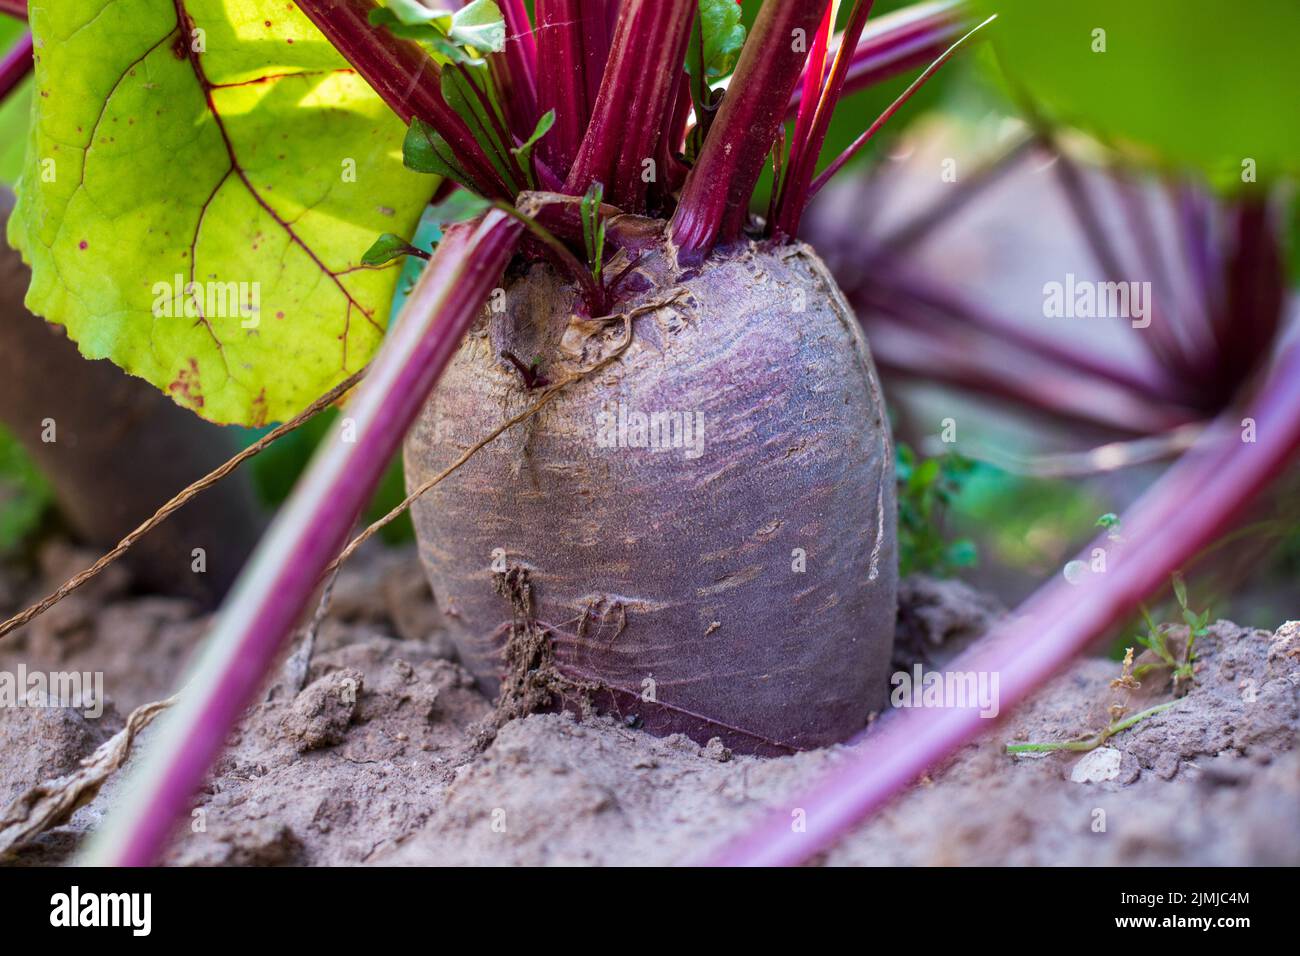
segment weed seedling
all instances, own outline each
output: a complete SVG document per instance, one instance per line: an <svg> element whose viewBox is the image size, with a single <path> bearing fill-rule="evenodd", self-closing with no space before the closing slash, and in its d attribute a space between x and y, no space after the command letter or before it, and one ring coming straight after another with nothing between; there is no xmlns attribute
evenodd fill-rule
<svg viewBox="0 0 1300 956"><path fill-rule="evenodd" d="M1194 677L1195 641L1207 634L1209 609L1198 614L1189 608L1185 583L1180 574L1174 573L1172 580L1175 596L1181 610L1183 620L1188 628L1188 635L1185 647L1181 655L1177 655L1170 647L1167 633L1155 623L1144 606L1142 612L1147 628L1147 634L1137 636L1136 640L1159 658L1159 662L1144 664L1137 668L1135 676L1140 678L1158 668L1167 667L1172 673L1176 694L1181 697Z"/></svg>

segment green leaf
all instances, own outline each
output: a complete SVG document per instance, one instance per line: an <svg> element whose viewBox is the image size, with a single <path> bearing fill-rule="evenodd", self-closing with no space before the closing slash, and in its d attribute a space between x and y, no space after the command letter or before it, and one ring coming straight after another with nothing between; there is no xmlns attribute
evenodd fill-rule
<svg viewBox="0 0 1300 956"><path fill-rule="evenodd" d="M589 187L580 204L580 212L583 228L585 249L589 266L595 279L599 282L603 267L603 255L606 230L605 223L600 214L600 207L603 200L603 184L595 180Z"/></svg>
<svg viewBox="0 0 1300 956"><path fill-rule="evenodd" d="M433 127L416 117L412 121L403 142L403 162L406 167L416 172L436 174L463 183L468 182L468 176L457 160L451 147Z"/></svg>
<svg viewBox="0 0 1300 956"><path fill-rule="evenodd" d="M508 126L487 64L482 62L465 62L443 70L441 76L441 92L446 102L467 124L475 139L483 148L492 164L505 183L516 193L523 188L516 175L515 163L507 161L510 157L508 144L502 140L501 131L507 130Z"/></svg>
<svg viewBox="0 0 1300 956"><path fill-rule="evenodd" d="M416 0L384 0L384 5L400 23L407 25L425 25L433 27L446 36L451 27L454 13L445 9L436 9L428 7Z"/></svg>
<svg viewBox="0 0 1300 956"><path fill-rule="evenodd" d="M401 123L293 5L269 0L118 0L108 3L31 4L31 24L39 49L34 117L17 209L10 221L10 237L34 270L26 305L45 319L64 325L88 358L109 358L212 421L254 424L287 418L369 360L380 341L399 269L359 269L361 254L378 232L411 233L431 192L430 181L403 171L398 156ZM197 282L198 299L184 290Z"/></svg>
<svg viewBox="0 0 1300 956"><path fill-rule="evenodd" d="M411 24L404 23L393 11L382 7L371 8L368 14L368 20L373 26L382 27L395 36L400 38L418 41L426 44L435 52L448 59L461 59L462 55L458 48L446 38L445 34L433 26L425 23Z"/></svg>
<svg viewBox="0 0 1300 956"><path fill-rule="evenodd" d="M505 44L505 25L503 15L493 0L474 0L454 13L448 35L452 40L481 52L503 52Z"/></svg>
<svg viewBox="0 0 1300 956"><path fill-rule="evenodd" d="M379 266L401 257L412 255L427 259L428 253L414 246L401 237L391 233L385 233L375 241L362 257L362 262L367 265L374 266Z"/></svg>
<svg viewBox="0 0 1300 956"><path fill-rule="evenodd" d="M504 49L505 29L504 18L493 0L477 0L454 12L426 7L417 0L385 0L385 7L374 8L367 14L371 25L386 27L395 36L419 41L429 46L433 52L448 61L464 62L468 58L479 58L488 52L500 52Z"/></svg>
<svg viewBox="0 0 1300 956"><path fill-rule="evenodd" d="M1243 182L1244 162L1251 159L1260 184L1300 172L1300 123L1294 122L1300 78L1300 20L1293 0L1240 0L1229 7L1218 0L1184 0L1178 3L1090 0L1086 3L1049 3L1042 0L979 0L980 15L997 12L1000 19L989 35L1004 69L1052 120L1077 125L1124 148L1133 155L1162 165L1198 169L1220 187L1253 188Z"/></svg>
<svg viewBox="0 0 1300 956"><path fill-rule="evenodd" d="M1187 595L1185 583L1181 575L1175 573L1172 577L1172 583L1176 598L1181 608L1186 612L1187 606Z"/></svg>
<svg viewBox="0 0 1300 956"><path fill-rule="evenodd" d="M553 127L556 117L556 113L553 108L540 117L531 136L518 146L511 149L512 153L518 157L521 163L527 166L530 160L533 148L540 139Z"/></svg>
<svg viewBox="0 0 1300 956"><path fill-rule="evenodd" d="M702 58L704 67L703 75L709 80L719 79L731 73L734 68L746 37L746 29L741 22L742 12L740 5L731 0L700 0L699 9L688 46L686 69L691 76L700 76L700 64Z"/></svg>

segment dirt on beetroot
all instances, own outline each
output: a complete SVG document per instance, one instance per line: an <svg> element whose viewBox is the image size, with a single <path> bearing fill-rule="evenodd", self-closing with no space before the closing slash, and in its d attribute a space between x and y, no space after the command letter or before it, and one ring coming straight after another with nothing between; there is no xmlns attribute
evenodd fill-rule
<svg viewBox="0 0 1300 956"><path fill-rule="evenodd" d="M243 720L164 861L176 865L665 864L692 861L845 756L843 745L773 759L734 755L717 740L703 747L678 734L660 739L610 717L537 714L494 725L492 704L458 665L412 549L360 551L342 573L305 677L288 665ZM817 860L825 864L1300 864L1300 622L1269 632L1218 621L1199 642L1195 685L1185 697L1090 752L1008 757L1006 744L1071 739L1106 726L1116 699L1131 713L1172 698L1167 676L1153 672L1133 691L1113 689L1119 663L1095 658L1080 661L982 739L927 773L904 796ZM209 620L188 602L133 595L124 577L110 574L74 595L0 649L0 671L103 671L107 705L97 720L77 708L0 707L0 808L47 778L63 776L118 730L131 709L171 693ZM894 668L939 667L996 623L1002 611L994 601L958 582L912 577L902 582ZM10 855L7 864L64 863L103 817L123 775L119 773L68 821ZM15 606L92 556L59 543L46 546L36 574L0 568L0 600Z"/></svg>

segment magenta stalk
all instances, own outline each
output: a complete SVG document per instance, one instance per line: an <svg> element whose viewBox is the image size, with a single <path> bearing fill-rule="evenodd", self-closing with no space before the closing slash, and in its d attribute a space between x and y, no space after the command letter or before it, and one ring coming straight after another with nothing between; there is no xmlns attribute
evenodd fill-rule
<svg viewBox="0 0 1300 956"><path fill-rule="evenodd" d="M810 43L826 5L825 0L766 0L745 43L728 88L744 95L725 95L698 161L689 174L671 224L672 238L684 259L701 258L714 244L737 239L748 218L748 204L777 135L807 57L807 48L791 42L799 30Z"/></svg>
<svg viewBox="0 0 1300 956"><path fill-rule="evenodd" d="M33 68L33 38L29 31L0 60L0 102L4 101L22 82Z"/></svg>
<svg viewBox="0 0 1300 956"><path fill-rule="evenodd" d="M609 50L609 0L537 0L534 13L537 66L537 93L540 113L555 109L556 119L553 129L539 144L539 151L562 178L572 166L595 106Z"/></svg>
<svg viewBox="0 0 1300 956"><path fill-rule="evenodd" d="M786 175L782 183L776 209L776 221L770 225L778 235L795 236L807 201L808 191L833 113L843 91L849 66L873 5L873 0L857 0L825 80L811 71L815 64L818 75L826 55L811 57L802 88L807 98L800 106Z"/></svg>
<svg viewBox="0 0 1300 956"><path fill-rule="evenodd" d="M810 200L879 130L969 39L996 19L996 13L968 31L950 46L891 103L869 127L814 180L806 195Z"/></svg>
<svg viewBox="0 0 1300 956"><path fill-rule="evenodd" d="M0 0L0 13L8 15L21 20L26 20L28 17L27 0Z"/></svg>
<svg viewBox="0 0 1300 956"><path fill-rule="evenodd" d="M522 0L504 0L500 4L506 29L506 38L503 53L499 56L488 57L493 78L500 92L506 116L511 130L525 140L534 128L539 115L536 97L536 48L528 13Z"/></svg>
<svg viewBox="0 0 1300 956"><path fill-rule="evenodd" d="M1060 577L1041 588L1000 632L979 643L948 665L953 671L997 673L1003 714L1035 691L1100 634L1118 622L1210 542L1283 469L1300 446L1300 340L1291 339L1246 415L1254 419L1258 442L1243 443L1239 416L1227 413L1122 517L1123 542L1117 545L1103 538L1092 545L1109 550L1106 572L1088 574L1075 586ZM795 865L824 850L929 769L990 727L976 709L930 708L900 712L855 746L852 753L839 767L707 858L706 865ZM793 832L791 812L801 808L807 831ZM1091 546L1081 557L1091 559Z"/></svg>
<svg viewBox="0 0 1300 956"><path fill-rule="evenodd" d="M325 568L336 556L409 427L499 278L517 243L523 227L498 210L490 210L481 220L449 229L403 309L359 391L246 566L219 615L174 709L165 716L157 737L88 848L82 862L94 865L140 866L156 863L177 821L187 813L195 793L235 725L260 689L275 659L315 593Z"/></svg>
<svg viewBox="0 0 1300 956"><path fill-rule="evenodd" d="M659 138L677 103L674 94L697 6L695 0L625 0L619 13L612 44L590 122L567 180L565 193L582 195L594 180L603 183L608 202L628 212L643 213L648 186L647 163L653 164ZM656 182L665 171L653 170Z"/></svg>
<svg viewBox="0 0 1300 956"><path fill-rule="evenodd" d="M940 0L932 3L915 4L878 17L864 28L851 57L844 85L844 94L858 90L911 69L929 64L969 28L968 18L962 5L954 0ZM790 116L796 112L803 99L803 87L796 87L790 105ZM833 46L832 52L837 52L839 46Z"/></svg>

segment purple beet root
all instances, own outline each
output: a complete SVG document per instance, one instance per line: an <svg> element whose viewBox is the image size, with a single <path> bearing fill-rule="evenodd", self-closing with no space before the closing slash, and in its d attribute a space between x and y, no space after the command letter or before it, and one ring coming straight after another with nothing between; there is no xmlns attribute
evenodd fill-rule
<svg viewBox="0 0 1300 956"><path fill-rule="evenodd" d="M512 278L467 337L405 444L407 482L413 488L444 469L501 422L530 408L553 385L608 361L557 393L534 416L506 431L418 501L413 510L424 565L461 657L487 691L531 705L596 706L656 733L684 732L701 743L715 736L742 752L772 753L827 745L859 731L882 702L893 635L897 584L892 450L878 381L859 325L820 259L808 246L745 244L689 270L680 269L665 246L643 251L608 319L585 317L576 287L542 264Z"/></svg>

